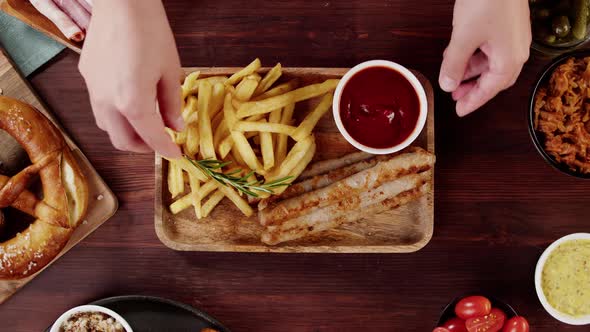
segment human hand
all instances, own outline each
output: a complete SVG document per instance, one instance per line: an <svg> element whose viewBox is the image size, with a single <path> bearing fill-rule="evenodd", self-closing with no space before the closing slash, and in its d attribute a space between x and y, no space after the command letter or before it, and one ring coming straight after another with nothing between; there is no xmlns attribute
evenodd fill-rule
<svg viewBox="0 0 590 332"><path fill-rule="evenodd" d="M79 69L86 82L97 126L108 133L112 143L117 149L136 152L148 152L153 150L169 157L179 157L182 153L165 132L165 125L177 130L182 129L183 121L180 115L181 103L180 81L181 69L176 46L161 0L102 0L95 2L92 19L79 63Z"/></svg>
<svg viewBox="0 0 590 332"><path fill-rule="evenodd" d="M453 30L450 43L444 53L439 79L439 83L442 89L447 92L452 92L452 96L456 103L456 111L459 116L465 116L482 106L501 91L510 87L515 83L524 64L528 59L531 40L531 30L528 0L456 0L454 9Z"/></svg>

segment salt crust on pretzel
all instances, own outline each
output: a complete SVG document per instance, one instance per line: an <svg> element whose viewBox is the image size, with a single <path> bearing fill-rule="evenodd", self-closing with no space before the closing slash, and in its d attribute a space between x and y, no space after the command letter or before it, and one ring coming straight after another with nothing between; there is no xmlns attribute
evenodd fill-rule
<svg viewBox="0 0 590 332"><path fill-rule="evenodd" d="M40 270L59 254L70 238L74 230L86 213L88 202L88 186L85 178L63 137L54 125L39 112L29 105L14 99L0 96L0 128L12 136L26 151L32 164L11 178L0 174L0 208L12 207L34 217L34 222L24 231L0 244L0 279L20 279L31 275ZM42 185L42 199L38 199L36 195L26 189L32 180L38 175ZM5 220L12 223L25 222L18 220Z"/></svg>

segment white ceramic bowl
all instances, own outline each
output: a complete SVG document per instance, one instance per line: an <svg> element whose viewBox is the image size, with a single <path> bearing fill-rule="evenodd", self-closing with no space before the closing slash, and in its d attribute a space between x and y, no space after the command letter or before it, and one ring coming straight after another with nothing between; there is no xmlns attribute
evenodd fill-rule
<svg viewBox="0 0 590 332"><path fill-rule="evenodd" d="M333 116L340 133L344 136L347 141L358 149L373 154L390 154L401 150L409 146L419 135L425 126L428 109L428 104L425 91L422 85L414 74L409 70L403 66L392 61L380 60L371 60L357 65L348 71L341 79L335 91L333 99ZM385 67L396 71L406 78L415 90L419 100L419 114L416 126L411 134L402 142L394 146L387 148L374 148L364 145L353 138L344 127L340 114L340 101L344 88L350 79L357 73L363 70L372 67Z"/></svg>
<svg viewBox="0 0 590 332"><path fill-rule="evenodd" d="M77 313L84 312L100 312L108 315L115 319L118 322L125 328L126 332L133 332L133 331L129 324L118 314L110 309L101 306L93 305L84 305L75 307L67 311L60 316L51 327L50 332L59 332L61 326L63 322L64 322L73 315Z"/></svg>
<svg viewBox="0 0 590 332"><path fill-rule="evenodd" d="M590 233L575 233L563 237L552 243L542 254L536 266L535 275L535 286L538 297L545 310L556 319L564 323L572 325L586 325L590 324L590 315L575 317L568 315L557 310L550 305L542 289L542 273L546 262L551 253L561 244L573 240L578 240L582 239L586 240L590 240Z"/></svg>

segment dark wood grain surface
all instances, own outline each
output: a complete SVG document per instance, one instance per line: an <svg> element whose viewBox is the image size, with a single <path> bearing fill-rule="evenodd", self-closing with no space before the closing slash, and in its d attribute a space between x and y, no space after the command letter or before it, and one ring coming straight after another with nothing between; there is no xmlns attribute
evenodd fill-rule
<svg viewBox="0 0 590 332"><path fill-rule="evenodd" d="M121 207L117 215L0 307L1 331L40 331L66 309L101 297L125 294L150 294L182 301L205 310L236 331L430 331L446 303L459 294L484 292L505 300L529 319L534 331L587 331L588 327L568 327L551 318L540 306L534 291L533 272L538 257L548 244L564 234L588 230L590 183L563 175L549 167L535 151L527 132L526 115L531 87L548 59L533 55L515 86L472 115L462 119L456 118L450 97L436 88L437 162L434 237L426 248L414 254L364 255L301 255L202 253L174 252L163 246L155 236L153 213L154 183L154 157L114 151L106 135L95 127L83 81L77 70L78 55L67 50L31 77L32 84L60 119L121 200ZM435 84L442 54L450 35L453 0L428 0L248 1L242 0L165 1L184 66L242 66L258 55L266 64L281 60L284 66L345 67L373 58L391 59L422 72Z"/></svg>

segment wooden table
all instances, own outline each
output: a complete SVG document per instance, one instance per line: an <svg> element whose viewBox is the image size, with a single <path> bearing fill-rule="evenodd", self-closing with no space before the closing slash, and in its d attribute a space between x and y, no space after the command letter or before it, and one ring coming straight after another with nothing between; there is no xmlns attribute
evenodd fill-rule
<svg viewBox="0 0 590 332"><path fill-rule="evenodd" d="M470 117L458 119L449 95L436 91L437 152L435 234L430 244L418 253L391 255L292 255L202 253L175 252L164 247L155 236L153 216L154 180L153 156L122 153L112 148L106 135L95 127L84 83L77 70L78 55L67 50L32 76L31 82L117 194L122 205L117 215L36 279L0 308L1 331L40 331L66 309L101 297L125 294L149 294L179 300L206 310L236 331L430 331L447 301L464 293L488 293L508 302L529 319L534 331L587 331L587 327L569 327L556 322L542 308L534 292L533 273L537 259L548 244L564 234L588 230L590 182L567 177L551 169L536 152L527 132L526 116L532 84L547 61L533 54L516 85ZM284 66L351 66L364 60L378 58L391 59L423 72L435 84L442 54L450 35L453 0L389 1L362 0L314 1L277 0L273 1L183 1L165 1L184 66L244 65L258 55L266 64L281 61Z"/></svg>

